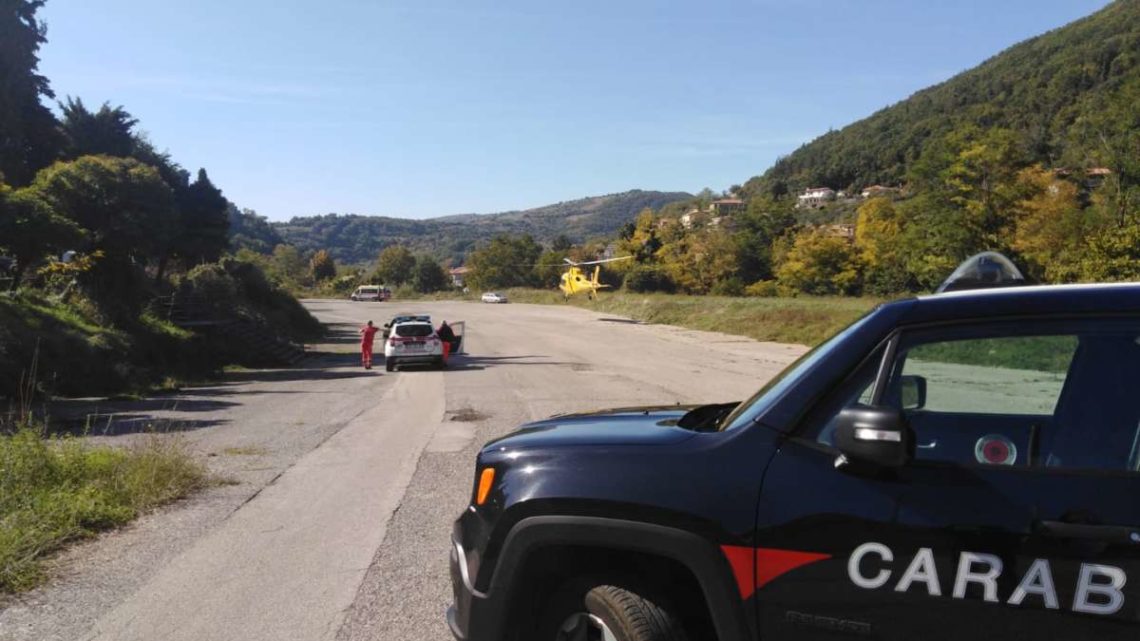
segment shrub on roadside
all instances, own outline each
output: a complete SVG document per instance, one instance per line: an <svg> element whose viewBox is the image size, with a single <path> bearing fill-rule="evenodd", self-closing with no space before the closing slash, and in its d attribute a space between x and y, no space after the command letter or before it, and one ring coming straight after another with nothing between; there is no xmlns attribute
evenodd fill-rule
<svg viewBox="0 0 1140 641"><path fill-rule="evenodd" d="M711 295L724 296L742 296L744 293L744 286L742 281L738 277L733 277L728 279L722 280L715 283L710 291Z"/></svg>
<svg viewBox="0 0 1140 641"><path fill-rule="evenodd" d="M773 280L760 280L746 287L744 291L744 296L755 297L776 297L778 294L777 283Z"/></svg>

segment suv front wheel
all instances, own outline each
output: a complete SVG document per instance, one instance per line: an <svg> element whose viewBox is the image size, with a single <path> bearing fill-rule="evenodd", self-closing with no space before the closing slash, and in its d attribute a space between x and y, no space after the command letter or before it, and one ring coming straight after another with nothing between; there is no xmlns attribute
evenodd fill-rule
<svg viewBox="0 0 1140 641"><path fill-rule="evenodd" d="M681 622L671 609L659 600L615 585L602 584L585 589L571 589L560 592L549 602L538 622L538 634L535 638L542 641L688 641Z"/></svg>

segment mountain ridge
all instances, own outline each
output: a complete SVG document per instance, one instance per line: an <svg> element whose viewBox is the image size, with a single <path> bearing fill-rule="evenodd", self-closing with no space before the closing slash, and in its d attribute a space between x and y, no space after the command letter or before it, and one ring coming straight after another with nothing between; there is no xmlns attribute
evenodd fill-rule
<svg viewBox="0 0 1140 641"><path fill-rule="evenodd" d="M312 216L296 216L287 221L269 223L285 243L291 244L306 252L325 249L340 263L363 263L374 259L383 247L398 243L458 264L475 245L499 234L530 234L541 243L549 243L562 235L573 242L582 242L593 238L614 236L622 226L632 221L645 208L657 210L670 203L694 198L690 193L633 189L625 192L586 197L527 209L484 214L455 214L423 219L408 219L392 217L334 213Z"/></svg>

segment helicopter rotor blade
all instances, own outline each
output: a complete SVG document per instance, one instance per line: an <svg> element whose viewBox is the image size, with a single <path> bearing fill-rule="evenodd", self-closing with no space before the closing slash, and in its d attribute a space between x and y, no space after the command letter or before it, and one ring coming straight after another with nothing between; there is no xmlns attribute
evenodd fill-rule
<svg viewBox="0 0 1140 641"><path fill-rule="evenodd" d="M583 265L595 265L626 260L633 259L633 256L626 256L622 257L606 259L576 263L575 264L580 266Z"/></svg>

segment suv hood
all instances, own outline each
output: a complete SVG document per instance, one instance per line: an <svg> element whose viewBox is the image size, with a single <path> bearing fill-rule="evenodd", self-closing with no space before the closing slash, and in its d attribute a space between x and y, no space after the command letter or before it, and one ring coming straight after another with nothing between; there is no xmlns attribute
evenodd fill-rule
<svg viewBox="0 0 1140 641"><path fill-rule="evenodd" d="M667 445L677 443L694 436L695 432L677 426L677 421L696 406L672 406L626 408L597 412L561 415L522 425L517 431L488 443L487 449L505 449L592 445L596 446L617 445Z"/></svg>

